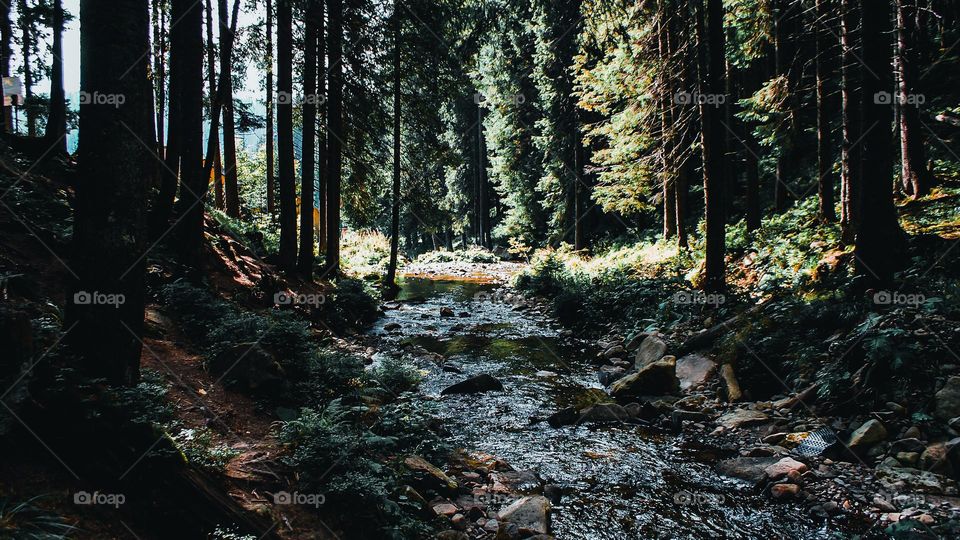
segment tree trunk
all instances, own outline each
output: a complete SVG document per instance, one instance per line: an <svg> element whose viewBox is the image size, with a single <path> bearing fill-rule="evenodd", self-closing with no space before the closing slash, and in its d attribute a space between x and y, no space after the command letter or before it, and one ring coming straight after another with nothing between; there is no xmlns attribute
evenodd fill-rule
<svg viewBox="0 0 960 540"><path fill-rule="evenodd" d="M300 241L298 265L299 272L307 279L311 279L314 262L314 213L316 154L317 80L317 8L318 0L308 0L306 7L305 22L303 84L302 156L301 163Z"/></svg>
<svg viewBox="0 0 960 540"><path fill-rule="evenodd" d="M905 193L916 198L925 196L933 183L933 175L927 165L925 146L918 104L919 95L916 89L918 60L919 56L915 51L916 43L917 0L897 0L897 44L899 73L898 100L900 107L899 129L900 133L902 182Z"/></svg>
<svg viewBox="0 0 960 540"><path fill-rule="evenodd" d="M280 268L290 273L296 270L297 254L297 241L296 190L294 160L293 106L292 102L293 66L292 0L278 0L277 9L277 30L278 78L277 117L280 205Z"/></svg>
<svg viewBox="0 0 960 540"><path fill-rule="evenodd" d="M832 222L836 220L835 206L832 149L826 83L832 75L831 49L828 45L828 18L834 15L827 4L827 0L816 0L816 87L817 109L817 142L818 198L819 202L818 213L819 219L824 222Z"/></svg>
<svg viewBox="0 0 960 540"><path fill-rule="evenodd" d="M701 100L700 109L702 121L702 140L706 233L706 249L703 288L707 291L719 291L725 287L725 219L724 210L725 168L724 163L726 151L724 129L721 123L725 115L725 100ZM701 74L706 73L705 80L701 80L701 96L720 96L724 93L725 41L723 26L724 10L722 0L706 0L707 20L706 35L703 30L703 7L699 4L697 28Z"/></svg>
<svg viewBox="0 0 960 540"><path fill-rule="evenodd" d="M12 50L11 46L12 32L12 28L10 18L10 4L7 0L0 2L0 75L5 78L10 76ZM6 106L3 101L0 101L0 106L2 109L3 133L11 133L13 128L12 121L12 107Z"/></svg>
<svg viewBox="0 0 960 540"><path fill-rule="evenodd" d="M239 7L239 0L235 0L233 5L232 18L228 22L227 13L227 0L219 0L220 37L221 49L221 91L223 122L223 142L222 149L225 203L227 215L234 218L240 218L237 167L237 158L236 137L233 98L232 62Z"/></svg>
<svg viewBox="0 0 960 540"><path fill-rule="evenodd" d="M318 213L317 233L319 253L325 254L327 242L327 195L326 172L327 140L326 136L327 78L325 26L325 4L322 0L317 2L318 46L318 52L317 56L319 69L318 84L318 95L323 98L318 102L317 127L317 146L319 151L316 165L318 181L317 186Z"/></svg>
<svg viewBox="0 0 960 540"><path fill-rule="evenodd" d="M47 148L55 148L56 152L63 155L67 153L66 99L64 85L63 46L64 15L61 0L54 0L53 9L52 34L53 32L50 103L44 143ZM149 36L149 10L148 12L147 32ZM153 111L152 99L148 107ZM155 134L151 134L151 139L155 139Z"/></svg>
<svg viewBox="0 0 960 540"><path fill-rule="evenodd" d="M31 63L31 52L33 48L31 21L33 17L29 5L28 0L20 0L18 7L18 16L21 33L21 49L23 78L26 102L32 103L33 93L33 69ZM27 131L29 137L37 137L35 109L31 107L26 109Z"/></svg>
<svg viewBox="0 0 960 540"><path fill-rule="evenodd" d="M892 109L889 100L877 99L884 93L889 94L893 79L891 67L891 1L872 1L869 9L862 9L862 105L863 109L862 126L876 126L863 136L863 160L860 221L856 242L856 272L871 286L881 287L891 285L895 272L903 262L905 239L899 223L893 199L893 172Z"/></svg>
<svg viewBox="0 0 960 540"><path fill-rule="evenodd" d="M391 214L391 233L390 256L387 274L384 285L390 289L397 289L396 279L398 260L400 224L401 158L401 80L400 76L401 60L400 45L401 41L400 26L399 0L395 0L393 18L394 47L393 64L393 176Z"/></svg>
<svg viewBox="0 0 960 540"><path fill-rule="evenodd" d="M216 67L216 56L213 38L212 0L206 0L206 4L207 68L209 91L210 133L215 134L218 125L219 113L214 117L218 97ZM225 207L222 177L222 167L219 141L219 137L208 136L207 159L213 159L213 177L215 207L222 211ZM210 168L208 162L205 167Z"/></svg>
<svg viewBox="0 0 960 540"><path fill-rule="evenodd" d="M340 220L342 152L342 93L343 85L342 52L342 0L327 0L329 28L328 33L328 71L329 83L327 106L328 151L327 158L327 237L325 274L331 277L339 273L340 263L340 241L341 225Z"/></svg>
<svg viewBox="0 0 960 540"><path fill-rule="evenodd" d="M797 15L790 4L790 0L776 0L777 7L774 26L776 76L785 77L787 81L787 98L788 116L786 120L787 126L780 128L786 131L781 137L779 144L780 153L776 160L774 198L774 207L776 212L780 213L786 210L788 204L789 182L789 171L793 171L794 155L793 146L795 142L795 116L792 103L792 95L796 88L794 82L795 76L793 66L794 57L796 50L793 32L794 20Z"/></svg>
<svg viewBox="0 0 960 540"><path fill-rule="evenodd" d="M272 216L276 213L276 204L275 200L276 194L275 175L274 122L275 106L274 93L274 75L273 64L274 58L273 35L273 17L272 0L266 0L266 20L267 50L266 57L267 69L265 85L266 91L266 163L267 170L266 193L267 212Z"/></svg>
<svg viewBox="0 0 960 540"><path fill-rule="evenodd" d="M82 179L77 185L72 266L73 280L69 288L65 327L70 328L67 340L80 355L88 371L114 385L133 385L138 381L145 296L145 252L147 245L146 194L158 171L154 157L149 149L154 143L153 93L149 80L149 56L141 53L149 48L149 5L147 0L116 0L110 3L94 0L81 0L80 23L83 28L112 29L108 31L88 31L81 34L81 88L88 94L125 96L126 102L119 107L89 103L83 105L80 114L79 174Z"/></svg>
<svg viewBox="0 0 960 540"><path fill-rule="evenodd" d="M177 203L178 222L176 226L182 264L193 270L192 278L199 279L203 265L204 222L204 206L208 185L209 173L203 165L203 106L202 102L203 88L203 19L202 6L193 0L171 0L174 6L180 5L180 16L172 19L178 21L174 27L179 36L171 54L179 56L182 72L179 93L181 123L180 171L181 183L180 196Z"/></svg>
<svg viewBox="0 0 960 540"><path fill-rule="evenodd" d="M862 163L860 114L862 105L859 91L859 60L861 53L856 33L859 19L859 0L842 0L841 11L841 38L842 56L841 87L843 138L841 160L841 237L844 244L853 245L858 227L860 175Z"/></svg>
<svg viewBox="0 0 960 540"><path fill-rule="evenodd" d="M670 240L676 236L676 197L674 159L676 149L674 143L674 124L670 113L673 101L672 88L669 79L670 73L669 64L672 53L668 43L668 26L665 21L668 16L666 7L663 0L659 0L658 4L657 27L657 36L658 54L660 58L660 89L658 102L660 120L661 140L660 150L661 158L661 191L663 210L663 240Z"/></svg>
<svg viewBox="0 0 960 540"><path fill-rule="evenodd" d="M166 66L165 58L166 50L165 0L153 0L154 54L154 75L153 79L156 98L156 109L157 155L162 161L165 157L165 100Z"/></svg>

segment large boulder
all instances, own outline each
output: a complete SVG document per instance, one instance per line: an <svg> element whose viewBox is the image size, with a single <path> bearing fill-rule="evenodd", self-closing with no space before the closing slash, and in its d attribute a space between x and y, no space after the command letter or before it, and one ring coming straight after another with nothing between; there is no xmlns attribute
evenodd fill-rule
<svg viewBox="0 0 960 540"><path fill-rule="evenodd" d="M938 418L945 421L960 416L960 376L955 376L949 378L943 388L936 393L935 398L936 405L934 415Z"/></svg>
<svg viewBox="0 0 960 540"><path fill-rule="evenodd" d="M647 366L660 360L666 354L667 348L666 342L657 335L648 335L641 343L637 351L635 358L635 368L641 370Z"/></svg>
<svg viewBox="0 0 960 540"><path fill-rule="evenodd" d="M536 495L521 498L499 512L499 520L516 524L520 530L521 535L526 536L541 534L549 534L551 505L548 499L542 496Z"/></svg>
<svg viewBox="0 0 960 540"><path fill-rule="evenodd" d="M681 390L686 390L708 382L716 373L717 363L710 358L699 354L689 354L677 360L676 373L679 380Z"/></svg>
<svg viewBox="0 0 960 540"><path fill-rule="evenodd" d="M679 388L679 382L676 376L676 359L670 355L648 365L637 372L619 379L611 385L611 395L618 398L648 395L663 395L676 392Z"/></svg>
<svg viewBox="0 0 960 540"><path fill-rule="evenodd" d="M209 372L232 385L257 394L274 395L281 393L285 386L286 373L274 355L257 343L240 343L221 352L208 362L207 368Z"/></svg>
<svg viewBox="0 0 960 540"><path fill-rule="evenodd" d="M723 415L717 420L718 424L728 429L734 429L753 426L765 423L769 420L769 416L762 412L749 409L737 409Z"/></svg>
<svg viewBox="0 0 960 540"><path fill-rule="evenodd" d="M747 481L755 485L757 485L767 480L768 476L766 470L770 467L776 464L779 460L774 457L737 457L734 458L722 460L716 464L716 469L719 474Z"/></svg>
<svg viewBox="0 0 960 540"><path fill-rule="evenodd" d="M458 488L458 483L447 475L445 473L422 457L415 455L409 455L404 460L404 464L410 472L411 477L411 484L416 488L424 491L447 492L455 492Z"/></svg>
<svg viewBox="0 0 960 540"><path fill-rule="evenodd" d="M608 403L600 403L592 406L584 410L581 415L578 422L585 423L623 422L631 419L633 417L628 410L621 405Z"/></svg>
<svg viewBox="0 0 960 540"><path fill-rule="evenodd" d="M858 451L863 451L880 442L886 439L888 434L886 429L880 421L875 419L871 419L863 424L850 435L847 445L851 450Z"/></svg>
<svg viewBox="0 0 960 540"><path fill-rule="evenodd" d="M488 374L482 374L445 388L440 395L465 394L470 394L481 393L489 391L502 391L504 388L501 382L494 377Z"/></svg>

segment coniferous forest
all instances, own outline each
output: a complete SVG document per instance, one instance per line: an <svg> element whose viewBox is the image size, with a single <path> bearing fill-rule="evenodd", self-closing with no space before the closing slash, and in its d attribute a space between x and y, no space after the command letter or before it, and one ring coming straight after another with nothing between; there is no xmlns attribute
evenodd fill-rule
<svg viewBox="0 0 960 540"><path fill-rule="evenodd" d="M0 540L109 539L743 539L933 539L960 536L960 1L943 0L0 0L0 402Z"/></svg>

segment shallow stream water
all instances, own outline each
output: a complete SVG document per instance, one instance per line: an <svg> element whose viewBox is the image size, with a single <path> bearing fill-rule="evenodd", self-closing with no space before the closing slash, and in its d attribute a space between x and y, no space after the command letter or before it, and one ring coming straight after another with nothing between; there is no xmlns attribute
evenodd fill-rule
<svg viewBox="0 0 960 540"><path fill-rule="evenodd" d="M428 372L419 391L421 399L435 403L455 446L496 455L520 470L529 468L549 483L563 486L565 494L552 515L553 532L558 539L735 538L824 538L836 533L807 515L800 506L773 503L743 483L717 476L712 469L717 459L728 456L683 435L666 435L631 425L577 426L553 429L545 422L531 422L584 400L602 390L590 360L597 354L583 342L562 336L558 324L533 310L517 309L517 303L491 284L467 281L443 281L414 278L404 280L396 309L389 310L372 331L388 352L418 347L440 354L463 370L461 374L446 372L433 362L423 363ZM504 392L438 397L443 388L479 373L489 373L504 383ZM454 317L440 317L441 308L452 308ZM388 333L383 327L394 323L401 326Z"/></svg>

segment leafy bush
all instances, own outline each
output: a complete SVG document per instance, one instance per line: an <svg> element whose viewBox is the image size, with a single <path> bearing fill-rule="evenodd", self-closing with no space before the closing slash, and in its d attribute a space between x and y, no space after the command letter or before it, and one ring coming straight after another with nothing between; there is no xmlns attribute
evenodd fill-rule
<svg viewBox="0 0 960 540"><path fill-rule="evenodd" d="M346 273L361 279L365 279L386 275L390 254L390 239L378 231L348 231L341 240L341 257L342 265Z"/></svg>
<svg viewBox="0 0 960 540"><path fill-rule="evenodd" d="M421 379L419 372L412 366L389 356L372 369L365 373L365 379L367 391L383 401L391 401L397 398L400 394L416 387Z"/></svg>
<svg viewBox="0 0 960 540"><path fill-rule="evenodd" d="M207 429L185 429L171 437L191 463L209 472L215 473L222 472L230 461L240 453L226 445L212 443L213 434Z"/></svg>
<svg viewBox="0 0 960 540"><path fill-rule="evenodd" d="M379 315L379 305L377 300L372 296L363 282L351 279L345 279L339 281L331 297L324 307L329 310L327 316L328 323L334 330L341 331L366 327L376 321Z"/></svg>
<svg viewBox="0 0 960 540"><path fill-rule="evenodd" d="M354 355L330 349L324 349L315 354L308 364L307 375L299 385L299 394L305 397L308 403L318 406L323 406L338 397L347 395L358 396L361 386L361 380L364 374L364 360Z"/></svg>
<svg viewBox="0 0 960 540"><path fill-rule="evenodd" d="M43 497L38 496L19 503L0 498L0 538L6 538L22 540L60 540L68 538L75 528L67 523L63 517L55 513L39 508L35 503Z"/></svg>
<svg viewBox="0 0 960 540"><path fill-rule="evenodd" d="M500 261L500 257L495 253L482 247L472 246L467 249L455 251L441 250L428 252L421 255L415 261L416 264L430 264L455 262L468 263L495 263Z"/></svg>

